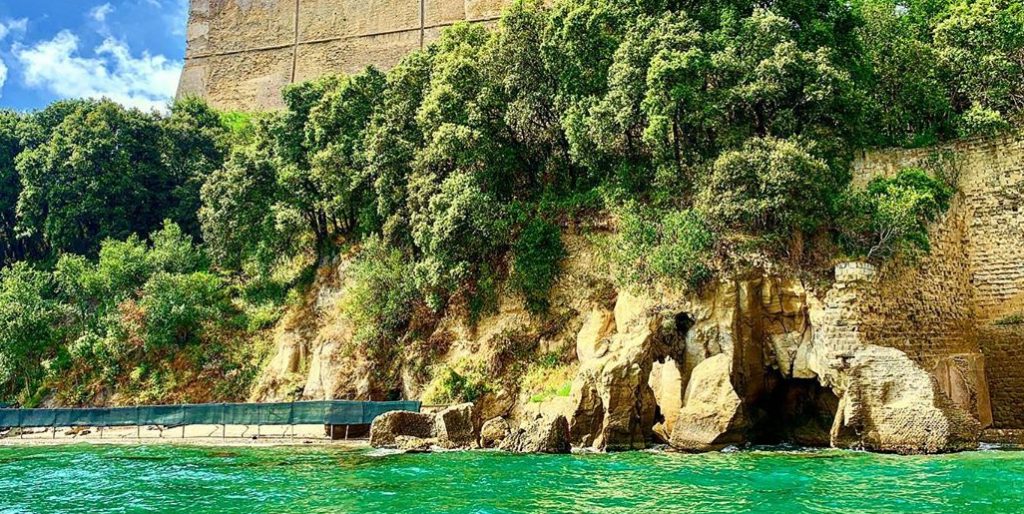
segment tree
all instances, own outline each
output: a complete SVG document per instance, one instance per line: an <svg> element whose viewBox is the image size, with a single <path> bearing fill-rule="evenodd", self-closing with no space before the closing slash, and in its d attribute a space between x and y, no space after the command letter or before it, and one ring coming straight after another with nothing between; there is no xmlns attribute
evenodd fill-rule
<svg viewBox="0 0 1024 514"><path fill-rule="evenodd" d="M741 149L725 152L716 160L698 198L698 208L718 227L757 233L789 234L795 231L810 231L819 226L826 218L830 171L825 162L808 151L801 142L769 138L752 138Z"/></svg>
<svg viewBox="0 0 1024 514"><path fill-rule="evenodd" d="M61 339L61 310L53 295L53 285L47 273L33 269L26 262L19 262L0 270L0 389L8 399L17 391L28 388L41 374L43 360L54 352Z"/></svg>
<svg viewBox="0 0 1024 514"><path fill-rule="evenodd" d="M1024 21L1024 4L1010 0L959 0L951 4L934 26L934 36L937 52L953 79L953 103L962 112L974 108L1006 116L1024 109Z"/></svg>
<svg viewBox="0 0 1024 514"><path fill-rule="evenodd" d="M21 152L22 147L18 131L19 126L22 122L22 116L10 111L0 111L0 267L7 264L20 259L24 256L24 246L17 236L16 227L17 223L16 214L16 207L21 188L19 176L15 165L16 157Z"/></svg>
<svg viewBox="0 0 1024 514"><path fill-rule="evenodd" d="M214 171L221 168L230 150L229 132L222 120L221 115L200 99L186 98L173 103L170 114L162 120L163 134L163 160L167 167L168 178L173 187L170 193L170 205L164 214L165 218L171 220L188 234L199 237L200 229L197 214L201 204L200 191L203 184Z"/></svg>
<svg viewBox="0 0 1024 514"><path fill-rule="evenodd" d="M222 169L213 173L202 188L202 205L199 214L204 239L211 256L217 264L228 270L239 270L245 261L254 258L263 263L271 263L288 244L290 234L279 229L276 212L280 193L274 160L260 144L234 150Z"/></svg>
<svg viewBox="0 0 1024 514"><path fill-rule="evenodd" d="M321 208L336 230L346 233L361 229L366 232L377 228L380 223L376 221L378 210L374 201L373 186L367 171L364 153L365 132L386 86L385 76L374 68L369 68L360 74L345 78L332 90L326 93L312 110L305 127L306 139L311 165L309 179L324 196Z"/></svg>
<svg viewBox="0 0 1024 514"><path fill-rule="evenodd" d="M147 234L162 222L164 214L172 203L172 193L177 185L168 174L159 149L162 132L157 116L125 109L109 100L95 103L83 103L57 125L41 145L24 151L18 156L17 167L23 188L18 201L19 230L26 236L39 235L49 249L55 252L70 252L95 255L102 240L108 238L122 239L133 233Z"/></svg>
<svg viewBox="0 0 1024 514"><path fill-rule="evenodd" d="M879 177L871 181L865 190L852 192L843 199L843 216L840 221L840 226L852 252L863 255L868 259L886 258L899 254L913 254L930 249L928 230L929 224L948 208L954 191L950 187L918 168L906 168L891 178Z"/></svg>

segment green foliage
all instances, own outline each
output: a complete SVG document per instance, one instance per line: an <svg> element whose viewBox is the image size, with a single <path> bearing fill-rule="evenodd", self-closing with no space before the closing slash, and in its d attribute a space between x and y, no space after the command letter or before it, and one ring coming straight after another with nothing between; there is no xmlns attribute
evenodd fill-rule
<svg viewBox="0 0 1024 514"><path fill-rule="evenodd" d="M244 147L233 152L224 167L214 173L207 181L202 189L203 206L199 212L204 238L210 253L216 263L227 269L239 269L246 259L255 259L268 264L287 243L287 234L280 231L274 211L280 192L278 187L275 166L270 156L266 152L254 147Z"/></svg>
<svg viewBox="0 0 1024 514"><path fill-rule="evenodd" d="M375 69L288 86L283 93L285 109L271 114L219 113L196 99L181 99L166 114L144 113L106 101L66 99L35 113L0 112L0 256L11 304L32 306L24 318L13 307L3 312L13 341L46 319L51 330L39 345L6 352L7 374L6 391L38 398L44 389L28 391L44 372L60 373L82 360L97 361L90 377L111 381L138 366L122 363L145 347L160 355L185 348L198 361L209 358L226 341L236 329L251 337L277 320L286 301L297 302L315 264L323 264L343 249L362 246L346 311L356 324L356 340L381 360L393 357L421 301L437 311L450 302L467 306L472 319L494 306L504 286L523 295L530 310L542 312L565 252L559 227L587 227L585 218L621 207L616 257L629 282L663 281L695 288L736 255L732 241L804 243L827 231L837 235L851 252L875 259L927 249L927 225L948 206L951 190L916 169L873 182L865 191L850 190L848 169L854 150L883 145L923 145L954 137L999 134L1021 119L1024 106L1024 8L1019 0L782 0L771 2L736 0L516 0L494 26L459 23L385 73ZM447 397L478 396L483 384L464 369L447 377ZM160 394L168 372L153 364L126 381Z"/></svg>
<svg viewBox="0 0 1024 514"><path fill-rule="evenodd" d="M158 348L177 344L181 345L199 340L205 324L215 320L225 312L223 283L217 277L206 272L179 274L164 272L158 272L149 279L143 288L139 304L145 316L145 342L147 348Z"/></svg>
<svg viewBox="0 0 1024 514"><path fill-rule="evenodd" d="M558 277L560 261L567 255L561 239L561 232L559 227L540 218L535 218L526 225L512 249L513 266L509 280L513 287L524 297L528 309L533 312L544 312L548 307L548 294Z"/></svg>
<svg viewBox="0 0 1024 514"><path fill-rule="evenodd" d="M689 288L698 287L710 277L709 254L714 242L714 237L703 218L698 212L692 210L672 211L661 211L631 204L626 206L620 214L616 260L628 283L647 283L658 280Z"/></svg>
<svg viewBox="0 0 1024 514"><path fill-rule="evenodd" d="M28 386L39 377L42 371L41 362L52 350L61 337L59 323L62 316L60 304L54 300L52 281L48 273L32 269L27 263L19 262L0 271L0 392L8 399L16 392Z"/></svg>
<svg viewBox="0 0 1024 514"><path fill-rule="evenodd" d="M344 310L355 326L355 342L368 350L371 355L378 357L387 357L397 347L396 343L411 319L416 289L411 277L411 266L399 250L388 247L378 239L372 238L365 242L356 261L350 269L352 282L345 299Z"/></svg>
<svg viewBox="0 0 1024 514"><path fill-rule="evenodd" d="M434 184L427 178L410 186L412 190L410 203L416 205L411 222L413 239L422 256L416 265L416 276L421 289L435 295L434 306L439 307L438 295L453 292L456 287L475 275L474 271L484 262L496 246L498 234L497 227L500 205L481 189L474 177L467 173L455 173L439 184Z"/></svg>
<svg viewBox="0 0 1024 514"><path fill-rule="evenodd" d="M717 227L759 233L789 233L795 230L812 230L820 224L827 215L826 202L829 193L830 171L825 162L808 152L805 144L785 140L756 138L745 143L742 149L726 152L716 159L699 195L698 206Z"/></svg>
<svg viewBox="0 0 1024 514"><path fill-rule="evenodd" d="M491 390L481 375L473 370L461 373L451 368L446 367L441 373L439 397L434 400L450 403L473 402Z"/></svg>
<svg viewBox="0 0 1024 514"><path fill-rule="evenodd" d="M912 254L929 249L928 224L947 209L953 192L950 187L919 169L909 168L901 171L893 178L875 178L865 190L851 193L844 201L844 217L839 221L851 251L869 258L882 258L897 254Z"/></svg>
<svg viewBox="0 0 1024 514"><path fill-rule="evenodd" d="M1024 325L1024 314L1020 313L1015 313L1002 317L992 323L998 326L1009 326Z"/></svg>

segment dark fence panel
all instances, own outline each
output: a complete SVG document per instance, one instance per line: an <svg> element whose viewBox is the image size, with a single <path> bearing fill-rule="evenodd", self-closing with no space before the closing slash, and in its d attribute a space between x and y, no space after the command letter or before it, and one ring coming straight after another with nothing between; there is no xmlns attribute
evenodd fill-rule
<svg viewBox="0 0 1024 514"><path fill-rule="evenodd" d="M420 411L421 403L415 401L369 402L333 400L329 401L314 401L270 403L169 405L108 408L31 409L14 409L0 408L0 427L94 426L99 427L150 425L172 426L210 424L253 425L288 425L311 424L351 425L370 424L378 415L394 410Z"/></svg>

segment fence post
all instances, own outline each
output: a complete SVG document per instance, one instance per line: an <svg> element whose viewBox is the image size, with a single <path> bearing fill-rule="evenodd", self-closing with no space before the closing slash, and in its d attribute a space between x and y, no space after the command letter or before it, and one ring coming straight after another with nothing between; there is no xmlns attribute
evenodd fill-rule
<svg viewBox="0 0 1024 514"><path fill-rule="evenodd" d="M141 439L141 427L140 410L140 406L136 405L136 421L137 435L137 439Z"/></svg>
<svg viewBox="0 0 1024 514"><path fill-rule="evenodd" d="M221 403L222 409L222 439L226 439L226 404Z"/></svg>
<svg viewBox="0 0 1024 514"><path fill-rule="evenodd" d="M186 434L185 412L185 407L183 404L181 407L181 419L182 429L181 438L184 439Z"/></svg>

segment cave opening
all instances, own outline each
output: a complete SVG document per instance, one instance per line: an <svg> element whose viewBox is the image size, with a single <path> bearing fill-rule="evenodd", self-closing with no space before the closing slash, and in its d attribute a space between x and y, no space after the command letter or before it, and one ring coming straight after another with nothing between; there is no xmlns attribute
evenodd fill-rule
<svg viewBox="0 0 1024 514"><path fill-rule="evenodd" d="M839 399L830 389L821 385L817 379L800 379L786 378L775 372L769 375L766 393L752 405L753 423L750 441L755 444L775 445L780 444L792 444L807 447L828 447L830 443L830 430L839 405Z"/></svg>

